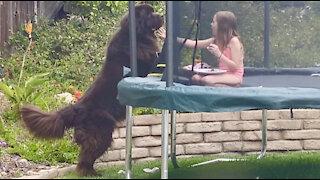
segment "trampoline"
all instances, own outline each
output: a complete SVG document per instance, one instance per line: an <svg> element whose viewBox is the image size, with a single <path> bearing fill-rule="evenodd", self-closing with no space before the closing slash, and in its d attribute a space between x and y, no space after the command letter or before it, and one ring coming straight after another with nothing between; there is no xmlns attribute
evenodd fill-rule
<svg viewBox="0 0 320 180"><path fill-rule="evenodd" d="M306 108L320 109L320 67L300 68L269 68L245 67L243 83L241 87L215 87L191 85L182 84L174 81L173 77L174 73L173 61L174 57L173 44L174 35L173 22L173 2L167 2L167 36L168 40L166 68L166 82L160 77L127 77L122 79L118 85L118 97L119 102L127 107L126 121L126 178L131 178L131 156L132 124L132 107L149 107L162 109L162 130L161 135L162 139L161 158L161 178L168 178L168 145L169 113L171 116L171 159L174 167L179 167L176 160L175 125L176 127L175 117L176 111L193 112L230 112L261 109L263 114L262 123L262 148L258 158L262 158L266 154L267 140L267 110L291 109ZM268 59L268 50L265 46L265 59ZM195 166L214 162L214 160L195 165ZM130 4L130 12L134 11L132 4ZM131 60L133 61L136 55L132 51L133 55ZM269 27L267 22L266 27Z"/></svg>

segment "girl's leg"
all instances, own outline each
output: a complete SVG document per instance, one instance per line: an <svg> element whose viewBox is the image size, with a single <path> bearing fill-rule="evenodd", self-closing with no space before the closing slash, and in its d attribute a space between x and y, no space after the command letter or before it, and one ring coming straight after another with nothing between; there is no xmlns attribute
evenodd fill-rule
<svg viewBox="0 0 320 180"><path fill-rule="evenodd" d="M200 80L201 84L207 86L218 86L220 87L224 85L229 86L239 86L240 84L240 79L232 74L220 74L216 75L211 75L203 76Z"/></svg>
<svg viewBox="0 0 320 180"><path fill-rule="evenodd" d="M202 85L201 79L205 76L203 76L198 74L194 74L191 79L192 79L192 83L195 85Z"/></svg>

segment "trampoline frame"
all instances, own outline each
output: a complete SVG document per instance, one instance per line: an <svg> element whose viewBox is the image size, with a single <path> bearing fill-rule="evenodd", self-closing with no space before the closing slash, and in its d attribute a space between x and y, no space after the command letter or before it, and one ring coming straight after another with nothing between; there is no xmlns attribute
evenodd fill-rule
<svg viewBox="0 0 320 180"><path fill-rule="evenodd" d="M169 118L169 114L171 114L171 149L170 156L173 164L175 168L179 167L176 158L176 110L170 110L162 109L161 144L161 179L168 179L168 154ZM167 33L168 45L167 50L168 54L167 63L167 76L166 85L167 87L172 86L173 82L173 66L172 68L173 62L173 5L173 1L167 1L166 7L167 13ZM125 158L126 172L125 174L127 180L132 178L132 106L126 105L126 154ZM135 36L135 18L131 15L136 13L134 7L135 1L129 1L130 27L130 35L131 59L131 64L132 76L135 77L136 67L136 50L134 49L136 41ZM269 2L265 0L265 20L264 25L265 30L264 53L264 63L266 67L268 67L269 59ZM267 110L263 108L262 115L262 148L260 153L258 159L262 158L266 154L267 144ZM213 163L219 161L230 161L235 159L218 159L214 160L208 161L193 165L196 166Z"/></svg>

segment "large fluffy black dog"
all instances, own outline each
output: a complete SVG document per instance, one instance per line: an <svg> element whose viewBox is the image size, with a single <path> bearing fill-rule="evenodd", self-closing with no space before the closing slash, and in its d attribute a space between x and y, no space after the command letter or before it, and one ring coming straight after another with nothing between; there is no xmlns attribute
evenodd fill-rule
<svg viewBox="0 0 320 180"><path fill-rule="evenodd" d="M117 94L117 85L123 76L123 66L130 67L129 18L128 13L121 21L121 28L116 32L108 46L106 60L103 68L94 82L81 99L76 104L65 107L53 113L44 112L40 109L30 105L26 106L21 109L21 115L28 129L37 137L46 139L63 137L64 131L69 128L75 127L75 141L81 148L81 152L78 159L77 170L79 175L86 176L98 175L93 166L95 160L101 156L108 148L112 142L112 133L117 122L125 119L125 106L119 104L116 98ZM156 52L159 52L157 39L153 31L163 26L164 20L162 16L154 12L152 6L145 4L140 4L135 6L136 18L138 76L146 76L157 58Z"/></svg>

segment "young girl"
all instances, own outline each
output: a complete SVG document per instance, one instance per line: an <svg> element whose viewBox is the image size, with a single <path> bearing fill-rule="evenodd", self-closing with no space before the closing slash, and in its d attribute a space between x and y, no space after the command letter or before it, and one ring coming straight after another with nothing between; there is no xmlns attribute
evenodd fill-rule
<svg viewBox="0 0 320 180"><path fill-rule="evenodd" d="M212 54L216 56L219 62L219 69L226 70L226 72L222 74L213 74L205 75L197 74L193 75L192 79L193 83L198 85L219 86L239 86L242 84L242 80L244 72L244 68L243 63L244 53L243 46L241 42L240 37L237 31L236 22L236 17L232 12L228 11L218 11L214 16L211 24L212 34L213 37L203 40L199 40L196 47L201 49L206 48ZM160 28L156 33L160 39L166 39L166 32L164 28ZM184 45L189 48L194 48L195 44L195 41L188 39ZM178 36L177 41L181 44L184 40L184 38L179 38Z"/></svg>

